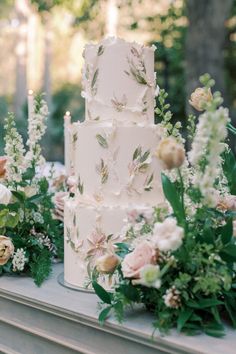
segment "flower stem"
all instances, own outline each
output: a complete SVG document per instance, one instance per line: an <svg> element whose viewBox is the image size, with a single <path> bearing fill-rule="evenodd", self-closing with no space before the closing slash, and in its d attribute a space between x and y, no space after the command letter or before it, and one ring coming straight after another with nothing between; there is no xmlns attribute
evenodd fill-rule
<svg viewBox="0 0 236 354"><path fill-rule="evenodd" d="M228 130L234 134L235 136L236 134L236 128L230 123L228 123L227 126Z"/></svg>
<svg viewBox="0 0 236 354"><path fill-rule="evenodd" d="M181 195L181 199L182 209L184 221L184 227L186 233L187 231L187 227L186 214L185 210L184 195L184 184L180 168L178 168L178 174L180 183Z"/></svg>

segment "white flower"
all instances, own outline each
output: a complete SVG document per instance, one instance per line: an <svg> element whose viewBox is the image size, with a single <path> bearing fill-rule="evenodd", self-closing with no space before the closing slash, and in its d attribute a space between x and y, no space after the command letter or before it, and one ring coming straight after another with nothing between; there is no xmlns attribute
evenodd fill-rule
<svg viewBox="0 0 236 354"><path fill-rule="evenodd" d="M180 291L175 288L175 286L173 286L169 289L167 289L166 293L163 297L165 305L168 307L173 308L179 308L181 305Z"/></svg>
<svg viewBox="0 0 236 354"><path fill-rule="evenodd" d="M133 285L139 284L144 286L159 289L161 285L161 278L160 267L157 265L148 264L144 266L143 266L140 271L140 279L136 279L132 281Z"/></svg>
<svg viewBox="0 0 236 354"><path fill-rule="evenodd" d="M167 218L161 223L157 223L154 225L153 236L152 241L153 241L155 245L159 250L164 252L177 250L181 245L182 244L182 240L184 236L184 232L183 228L178 226L175 218Z"/></svg>
<svg viewBox="0 0 236 354"><path fill-rule="evenodd" d="M25 162L24 155L25 151L22 137L17 131L13 114L9 114L6 120L5 128L6 132L5 141L5 149L4 149L7 159L5 167L6 169L6 177L9 184L13 184L18 183L22 181L22 175L25 170Z"/></svg>
<svg viewBox="0 0 236 354"><path fill-rule="evenodd" d="M19 271L23 271L24 269L25 264L28 260L25 254L25 252L23 248L19 248L21 249L17 249L17 250L14 254L12 263L14 272Z"/></svg>
<svg viewBox="0 0 236 354"><path fill-rule="evenodd" d="M39 212L33 212L32 215L33 219L35 223L43 224L44 222L44 220L42 214Z"/></svg>
<svg viewBox="0 0 236 354"><path fill-rule="evenodd" d="M11 191L6 187L2 184L0 184L0 204L3 204L8 205L10 202L12 195Z"/></svg>
<svg viewBox="0 0 236 354"><path fill-rule="evenodd" d="M49 113L46 101L45 102L42 98L38 98L34 100L34 107L33 114L29 116L28 125L28 139L27 143L29 150L25 156L26 160L26 167L35 166L39 166L45 163L45 161L42 157L41 152L41 147L39 143L46 131L46 120Z"/></svg>
<svg viewBox="0 0 236 354"><path fill-rule="evenodd" d="M221 155L225 148L225 144L222 143L227 136L227 124L229 121L228 109L221 107L214 112L208 111L201 115L200 115L196 133L192 146L192 149L189 153L189 160L194 168L194 173L193 184L198 187L202 195L204 204L211 207L215 207L218 201L217 193L215 189L215 181L217 176L222 175L221 164ZM204 168L202 165L204 161Z"/></svg>

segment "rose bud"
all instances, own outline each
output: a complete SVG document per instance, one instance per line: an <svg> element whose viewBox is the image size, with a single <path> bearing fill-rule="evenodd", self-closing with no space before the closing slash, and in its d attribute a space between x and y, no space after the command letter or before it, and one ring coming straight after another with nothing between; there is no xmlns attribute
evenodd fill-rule
<svg viewBox="0 0 236 354"><path fill-rule="evenodd" d="M211 102L213 98L210 88L208 90L204 88L197 88L191 95L189 102L192 107L199 111L203 111L206 104L206 103Z"/></svg>
<svg viewBox="0 0 236 354"><path fill-rule="evenodd" d="M120 260L118 256L114 254L106 254L106 255L99 257L96 261L96 268L99 273L113 273L115 269L118 265L120 262Z"/></svg>
<svg viewBox="0 0 236 354"><path fill-rule="evenodd" d="M179 168L183 163L185 159L185 150L182 144L178 143L176 139L172 137L167 137L169 138L164 138L160 143L158 147L156 152L156 156L163 162L165 168L168 169Z"/></svg>

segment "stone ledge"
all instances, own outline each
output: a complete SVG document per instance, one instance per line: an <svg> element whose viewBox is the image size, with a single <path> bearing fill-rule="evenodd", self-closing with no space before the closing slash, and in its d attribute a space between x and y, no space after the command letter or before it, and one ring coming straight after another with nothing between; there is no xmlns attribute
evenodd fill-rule
<svg viewBox="0 0 236 354"><path fill-rule="evenodd" d="M112 316L102 328L97 321L97 299L95 295L75 291L64 288L57 283L56 277L62 270L62 265L55 265L54 275L38 289L29 278L5 277L0 278L0 352L8 354L72 354L76 353L93 354L134 354L162 354L166 353L173 354L234 354L236 345L236 332L230 330L225 339L215 339L203 335L195 337L187 337L174 332L171 336L161 337L157 335L151 340L152 330L151 324L152 316L143 311L131 312L124 324L119 326Z"/></svg>

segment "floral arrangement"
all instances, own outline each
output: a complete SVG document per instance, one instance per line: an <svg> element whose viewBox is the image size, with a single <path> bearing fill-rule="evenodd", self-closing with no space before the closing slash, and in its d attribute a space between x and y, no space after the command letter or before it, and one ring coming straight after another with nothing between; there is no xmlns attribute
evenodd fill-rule
<svg viewBox="0 0 236 354"><path fill-rule="evenodd" d="M56 188L51 188L49 180L40 173L41 169L45 162L42 156L40 142L46 130L46 120L48 113L48 109L46 103L43 99L42 94L32 98L32 112L29 112L28 127L28 139L25 147L21 136L17 130L13 113L9 113L5 122L5 156L0 158L0 274L25 274L32 277L37 285L40 285L50 273L52 263L55 258L61 258L63 253L63 228L60 220L60 204L56 198L56 212L53 200L55 196Z"/></svg>
<svg viewBox="0 0 236 354"><path fill-rule="evenodd" d="M179 122L172 124L169 106L165 101L168 94L160 90L156 112L164 131L164 137L157 148L156 155L163 163L162 182L165 199L163 205L158 205L150 215L134 215L123 233L123 242L116 243L116 253L108 253L98 259L93 274L92 284L96 293L102 301L99 319L103 323L113 309L118 320L122 321L125 309L135 304L141 304L154 313L154 328L164 333L174 327L189 334L196 334L200 332L219 337L224 335L224 320L236 328L236 220L236 160L227 143L228 130L235 134L235 129L230 123L227 109L221 106L223 101L219 92L211 93L214 82L207 73L200 78L202 86L191 95L190 104L201 113L196 124L196 117L192 115L188 117L188 137L192 149L186 154L184 146L185 141L180 132L181 126ZM111 292L104 289L96 280L99 273L114 275L116 284Z"/></svg>

